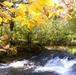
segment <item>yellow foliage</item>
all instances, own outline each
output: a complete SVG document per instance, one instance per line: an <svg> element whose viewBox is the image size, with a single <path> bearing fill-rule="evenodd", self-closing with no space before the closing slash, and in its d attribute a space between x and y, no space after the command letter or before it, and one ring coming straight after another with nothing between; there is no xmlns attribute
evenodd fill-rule
<svg viewBox="0 0 76 75"><path fill-rule="evenodd" d="M72 16L68 14L67 14L63 16L63 19L66 19L71 20L72 18Z"/></svg>
<svg viewBox="0 0 76 75"><path fill-rule="evenodd" d="M22 20L21 26L28 25L28 29L32 30L32 29L34 26L31 22L30 20L24 20L23 22Z"/></svg>
<svg viewBox="0 0 76 75"><path fill-rule="evenodd" d="M17 16L24 16L25 14L24 10L22 9L18 9L15 11Z"/></svg>
<svg viewBox="0 0 76 75"><path fill-rule="evenodd" d="M15 11L15 12L17 16L24 16L26 11L28 11L27 6L23 4L19 4L18 10L17 8Z"/></svg>
<svg viewBox="0 0 76 75"><path fill-rule="evenodd" d="M52 12L49 12L49 15L47 16L48 18L52 17L53 13L52 15Z"/></svg>
<svg viewBox="0 0 76 75"><path fill-rule="evenodd" d="M55 4L54 0L37 0L38 3L44 6L50 7L54 7L54 2Z"/></svg>
<svg viewBox="0 0 76 75"><path fill-rule="evenodd" d="M39 25L39 21L35 19L33 19L33 23L37 25L38 23Z"/></svg>
<svg viewBox="0 0 76 75"><path fill-rule="evenodd" d="M22 20L21 26L28 25L30 24L29 20L24 20L23 22Z"/></svg>
<svg viewBox="0 0 76 75"><path fill-rule="evenodd" d="M59 10L58 10L53 13L55 16L59 16Z"/></svg>
<svg viewBox="0 0 76 75"><path fill-rule="evenodd" d="M56 7L62 11L64 11L65 7L61 6Z"/></svg>
<svg viewBox="0 0 76 75"><path fill-rule="evenodd" d="M12 21L15 21L16 19L12 17L11 18L10 20Z"/></svg>
<svg viewBox="0 0 76 75"><path fill-rule="evenodd" d="M2 3L6 6L12 6L13 4L13 3L6 1L5 1Z"/></svg>
<svg viewBox="0 0 76 75"><path fill-rule="evenodd" d="M22 19L22 17L21 16L17 16L15 19L18 21L21 21Z"/></svg>
<svg viewBox="0 0 76 75"><path fill-rule="evenodd" d="M54 2L54 8L58 7L57 6L56 2L55 4Z"/></svg>
<svg viewBox="0 0 76 75"><path fill-rule="evenodd" d="M0 19L0 25L2 21L2 20L1 16Z"/></svg>
<svg viewBox="0 0 76 75"><path fill-rule="evenodd" d="M11 8L10 11L11 13L15 12L16 9L15 8Z"/></svg>
<svg viewBox="0 0 76 75"><path fill-rule="evenodd" d="M37 18L39 19L32 19L32 22L37 25L43 24L41 25L45 24L45 21L43 19Z"/></svg>
<svg viewBox="0 0 76 75"><path fill-rule="evenodd" d="M45 14L48 18L52 17L52 12L49 10L45 10Z"/></svg>
<svg viewBox="0 0 76 75"><path fill-rule="evenodd" d="M32 3L29 7L29 13L33 15L41 15L43 8L43 6L41 5L36 1Z"/></svg>
<svg viewBox="0 0 76 75"><path fill-rule="evenodd" d="M4 20L7 19L5 20L10 20L10 15L9 15L5 12L1 12L0 15Z"/></svg>
<svg viewBox="0 0 76 75"><path fill-rule="evenodd" d="M32 30L34 26L33 24L28 24L28 29Z"/></svg>
<svg viewBox="0 0 76 75"><path fill-rule="evenodd" d="M8 22L7 19L4 19L3 22L6 23Z"/></svg>
<svg viewBox="0 0 76 75"><path fill-rule="evenodd" d="M42 19L37 20L40 22L38 23L42 25L45 24L45 21Z"/></svg>
<svg viewBox="0 0 76 75"><path fill-rule="evenodd" d="M30 5L29 9L29 13L33 14L34 15L41 15L43 11L43 8L46 7L53 7L51 6L56 7L57 6L55 2L53 1L55 0L36 0L35 2ZM49 19L52 15L52 12L48 11L46 11L46 14Z"/></svg>
<svg viewBox="0 0 76 75"><path fill-rule="evenodd" d="M26 23L26 21L23 21L21 24L21 26L24 26Z"/></svg>

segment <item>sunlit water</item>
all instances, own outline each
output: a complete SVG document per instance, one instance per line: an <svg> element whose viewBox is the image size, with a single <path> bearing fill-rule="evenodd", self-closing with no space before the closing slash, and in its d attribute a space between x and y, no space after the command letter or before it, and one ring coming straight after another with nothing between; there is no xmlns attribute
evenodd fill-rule
<svg viewBox="0 0 76 75"><path fill-rule="evenodd" d="M25 71L31 69L32 69L31 72L32 73L38 73L50 72L54 72L58 74L59 75L76 75L76 59L70 60L68 60L68 57L60 58L59 57L55 57L55 58L50 59L43 65L36 65L36 62L28 60L16 61L13 62L8 64L2 64L1 63L0 70L3 70L13 68L23 68L21 69ZM46 58L42 59L45 60L45 59ZM28 74L23 74L26 75ZM11 75L13 75L12 73ZM30 75L29 73L28 75ZM47 75L46 73L45 75ZM5 75L5 74L4 73L4 75ZM35 74L35 75L36 75L37 74ZM39 75L40 75L41 74L39 74Z"/></svg>

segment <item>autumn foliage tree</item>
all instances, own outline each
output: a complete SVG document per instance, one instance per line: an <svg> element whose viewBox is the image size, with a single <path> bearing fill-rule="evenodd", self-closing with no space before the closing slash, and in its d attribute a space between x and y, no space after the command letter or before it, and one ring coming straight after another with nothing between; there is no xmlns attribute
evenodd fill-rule
<svg viewBox="0 0 76 75"><path fill-rule="evenodd" d="M16 3L6 1L2 2L0 2L0 25L5 24L5 25L9 24L10 26L10 31L9 40L12 40L12 33L14 26L15 21L19 21L21 22L21 26L25 26L26 25L29 31L28 35L27 39L28 37L28 43L31 43L30 36L33 28L37 25L45 25L46 21L49 21L50 18L51 20L52 16L54 20L60 17L63 21L63 19L71 20L72 18L72 16L71 16L74 11L74 8L72 6L74 2L73 1L69 1L69 2L68 4L67 0L38 0L32 1L34 0L27 0L29 1L27 5L27 3L24 3L18 2L18 4ZM16 6L17 5L19 6Z"/></svg>

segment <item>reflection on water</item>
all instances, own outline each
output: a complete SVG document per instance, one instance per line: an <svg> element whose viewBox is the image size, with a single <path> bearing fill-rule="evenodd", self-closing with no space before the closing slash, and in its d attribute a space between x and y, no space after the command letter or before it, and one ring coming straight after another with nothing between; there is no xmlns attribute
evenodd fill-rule
<svg viewBox="0 0 76 75"><path fill-rule="evenodd" d="M70 53L59 51L47 51L43 52L37 56L31 58L27 60L17 61L11 62L13 63L5 64L1 64L0 69L0 75L76 75L76 60L73 55L68 54Z"/></svg>

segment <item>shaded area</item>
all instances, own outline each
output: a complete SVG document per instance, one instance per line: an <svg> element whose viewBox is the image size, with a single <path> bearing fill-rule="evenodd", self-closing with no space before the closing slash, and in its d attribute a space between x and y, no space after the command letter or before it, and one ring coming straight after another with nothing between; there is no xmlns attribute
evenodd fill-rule
<svg viewBox="0 0 76 75"><path fill-rule="evenodd" d="M38 43L29 44L29 47L27 43L22 44L21 45L19 44L19 46L17 46L16 51L18 52L15 55L9 55L12 54L13 52L15 52L15 50L12 50L11 49L6 51L6 52L4 52L5 53L0 55L0 60L1 62L11 62L11 61L15 61L15 60L22 60L22 59L27 59L33 56L37 55L43 51L46 50L46 48L40 44ZM7 53L7 51L9 51L9 54ZM14 51L12 52L12 51ZM18 45L18 44L17 44Z"/></svg>

